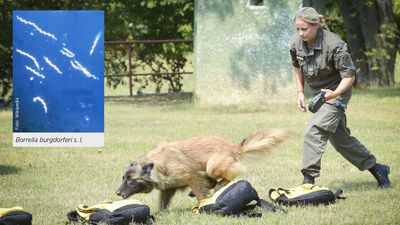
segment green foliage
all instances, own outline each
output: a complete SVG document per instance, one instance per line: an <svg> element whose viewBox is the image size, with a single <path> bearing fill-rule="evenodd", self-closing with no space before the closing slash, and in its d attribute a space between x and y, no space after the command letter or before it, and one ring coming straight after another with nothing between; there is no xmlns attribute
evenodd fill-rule
<svg viewBox="0 0 400 225"><path fill-rule="evenodd" d="M11 24L12 23L11 16L12 16L11 7L9 3L3 1L1 2L0 25L1 34L0 37L0 104L4 102L11 102L11 90L12 80L11 76L12 70L11 71L12 66L11 55L11 35L12 31Z"/></svg>
<svg viewBox="0 0 400 225"><path fill-rule="evenodd" d="M105 30L106 40L147 40L180 39L192 39L193 25L193 1L187 0L146 0L148 1L120 2L116 1L109 4L106 21L106 25L114 28ZM132 47L132 58L134 62L132 66L132 72L159 73L176 72L183 72L185 66L187 62L185 55L192 52L192 44L168 44L134 44ZM182 87L182 75L157 75L149 77L134 77L135 84L139 86L137 94L141 94L143 89L151 82L156 86L155 92L160 92L162 87L167 83L169 92L179 92ZM127 48L119 50L126 56L123 61L116 63L114 57L109 58L107 52L116 50L112 46L106 50L106 65L105 69L107 74L123 74L128 72ZM108 78L107 83L111 85L117 85L121 82L122 78ZM121 68L116 68L122 64L124 64Z"/></svg>
<svg viewBox="0 0 400 225"><path fill-rule="evenodd" d="M394 23L385 23L380 26L380 31L382 32L378 34L376 38L378 43L378 46L370 49L365 52L366 56L372 58L382 58L386 60L390 60L390 56L388 50L397 47L390 40L392 39L400 36L400 32L399 32L396 24ZM376 62L372 62L372 64L373 70L378 69L378 65Z"/></svg>
<svg viewBox="0 0 400 225"><path fill-rule="evenodd" d="M393 0L393 11L396 18L398 21L400 18L400 0Z"/></svg>
<svg viewBox="0 0 400 225"><path fill-rule="evenodd" d="M341 15L340 9L337 1L333 0L326 0L326 10L325 17L326 23L330 30L331 31L337 34L344 40L346 39L346 32L343 19Z"/></svg>
<svg viewBox="0 0 400 225"><path fill-rule="evenodd" d="M119 47L119 48L110 49L106 48L105 51L105 56L104 67L107 68L106 73L111 74L124 74L128 69L128 68L125 62L128 60L123 48ZM123 84L124 84L124 80L117 77L107 77L106 81L108 86L113 88L115 89L118 85Z"/></svg>
<svg viewBox="0 0 400 225"><path fill-rule="evenodd" d="M367 58L354 58L354 61L360 65L362 64L367 66L369 71L362 71L360 75L369 77L364 85L373 85L375 84L392 86L394 77L393 75L393 71L395 60L395 52L400 50L399 45L399 40L400 34L399 30L400 22L400 0L394 0L391 5L389 2L383 1L380 6L375 0L368 0L366 1L355 1L349 2L358 10L355 10L349 15L351 20L359 21L363 29L363 33L357 33L347 34L354 40L359 40L359 45L364 47L364 54ZM343 19L341 15L340 8L337 1L331 0L326 0L327 8L326 16L327 23L331 30L339 35L344 40L346 40L346 31ZM365 36L360 36L360 38L356 38L356 35L361 35L371 32L368 30L369 24L365 24L365 17L374 16L367 14L363 14L364 10L371 10L369 9L378 10L384 3L387 11L378 13L381 17L379 23L379 30L374 31L374 37L370 36L370 38L376 39L372 41ZM352 47L350 43L350 48Z"/></svg>
<svg viewBox="0 0 400 225"><path fill-rule="evenodd" d="M386 70L387 70L386 66L382 66L382 62L389 62L392 60L394 64L394 60L390 57L396 57L391 55L391 49L396 49L396 43L398 46L398 43L393 41L395 39L399 39L400 35L398 27L395 23L385 23L380 26L380 33L376 37L377 42L377 46L366 50L365 54L368 58L370 62L370 70L379 72L385 74ZM393 73L393 86L395 77ZM396 50L399 51L399 49Z"/></svg>

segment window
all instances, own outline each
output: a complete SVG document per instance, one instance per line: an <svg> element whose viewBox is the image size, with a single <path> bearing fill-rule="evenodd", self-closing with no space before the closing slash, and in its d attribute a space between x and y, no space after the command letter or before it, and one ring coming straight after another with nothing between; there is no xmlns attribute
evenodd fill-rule
<svg viewBox="0 0 400 225"><path fill-rule="evenodd" d="M250 4L248 5L253 6L264 6L264 0L250 0Z"/></svg>

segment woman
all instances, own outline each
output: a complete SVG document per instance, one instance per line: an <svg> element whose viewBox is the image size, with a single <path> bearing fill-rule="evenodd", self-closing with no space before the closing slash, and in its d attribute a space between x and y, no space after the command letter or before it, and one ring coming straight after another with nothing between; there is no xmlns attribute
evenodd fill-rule
<svg viewBox="0 0 400 225"><path fill-rule="evenodd" d="M316 94L321 92L325 93L324 98L325 102L318 111L313 114L306 128L303 146L303 167L301 171L304 177L303 183L314 183L316 177L320 176L321 160L328 140L338 152L361 171L369 169L378 182L378 186L382 188L387 188L391 185L388 175L391 171L389 166L377 163L374 155L354 137L350 136L350 131L346 126L346 122L345 109L352 95L352 85L355 79L356 74L356 70L348 51L346 43L340 39L337 35L321 28L319 15L314 8L308 7L304 7L297 12L295 18L295 25L297 32L293 37L290 43L290 52L294 69L294 73L297 89L297 106L303 112L307 111L305 103L304 90L304 84L307 83Z"/></svg>

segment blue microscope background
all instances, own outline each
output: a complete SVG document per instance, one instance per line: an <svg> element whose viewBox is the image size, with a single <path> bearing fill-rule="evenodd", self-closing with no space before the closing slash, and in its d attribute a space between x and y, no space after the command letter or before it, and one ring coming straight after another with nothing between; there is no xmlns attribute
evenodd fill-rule
<svg viewBox="0 0 400 225"><path fill-rule="evenodd" d="M61 11L19 10L13 12L13 97L14 101L13 114L13 132L104 132L104 20L104 11Z"/></svg>

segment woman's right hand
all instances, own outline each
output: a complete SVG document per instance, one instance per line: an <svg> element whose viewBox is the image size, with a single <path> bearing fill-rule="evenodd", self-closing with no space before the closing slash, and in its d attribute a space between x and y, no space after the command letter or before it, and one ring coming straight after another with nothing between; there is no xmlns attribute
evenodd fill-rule
<svg viewBox="0 0 400 225"><path fill-rule="evenodd" d="M307 109L305 105L305 99L304 92L298 92L297 95L297 107L298 107L300 111L305 112L307 112Z"/></svg>

